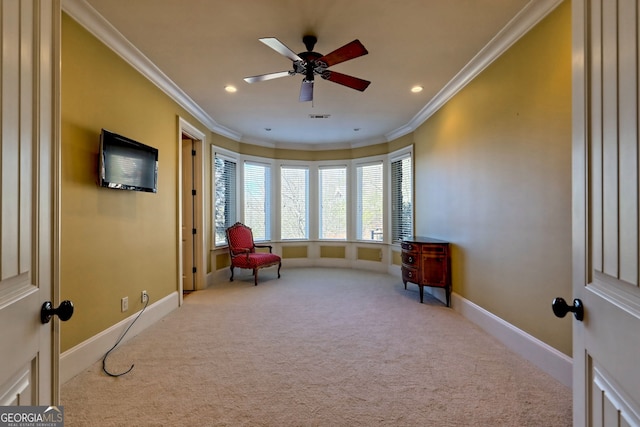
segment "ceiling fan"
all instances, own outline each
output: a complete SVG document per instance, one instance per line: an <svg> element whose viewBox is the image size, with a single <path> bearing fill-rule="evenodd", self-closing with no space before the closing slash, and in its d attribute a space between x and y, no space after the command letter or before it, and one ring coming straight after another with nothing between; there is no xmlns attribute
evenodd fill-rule
<svg viewBox="0 0 640 427"><path fill-rule="evenodd" d="M300 102L313 101L314 76L318 75L326 80L343 85L356 90L363 91L368 87L371 82L355 77L329 70L328 68L336 64L365 55L369 53L359 40L355 40L325 55L313 51L317 38L312 35L305 35L302 40L308 50L297 54L277 39L272 37L258 39L263 43L282 55L293 61L293 69L290 70L243 78L247 83L254 83L299 74L304 76L302 82L299 99Z"/></svg>

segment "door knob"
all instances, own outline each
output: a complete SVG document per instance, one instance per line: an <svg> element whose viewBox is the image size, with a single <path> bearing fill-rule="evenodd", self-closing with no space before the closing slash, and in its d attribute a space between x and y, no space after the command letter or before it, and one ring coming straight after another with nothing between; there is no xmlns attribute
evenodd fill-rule
<svg viewBox="0 0 640 427"><path fill-rule="evenodd" d="M563 298L559 297L553 300L552 304L552 308L555 315L560 318L564 317L569 312L573 312L574 316L578 321L582 321L584 317L584 308L581 299L573 299L573 305L569 306Z"/></svg>
<svg viewBox="0 0 640 427"><path fill-rule="evenodd" d="M69 320L72 316L74 311L74 307L72 301L66 300L61 302L57 308L53 308L51 301L47 301L42 305L41 312L41 322L44 324L48 323L53 315L57 315L61 321L65 321Z"/></svg>

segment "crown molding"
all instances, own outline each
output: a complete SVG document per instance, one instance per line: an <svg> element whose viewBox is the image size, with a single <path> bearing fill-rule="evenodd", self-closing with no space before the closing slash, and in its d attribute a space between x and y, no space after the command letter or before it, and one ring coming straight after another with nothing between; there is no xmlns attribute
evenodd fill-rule
<svg viewBox="0 0 640 427"><path fill-rule="evenodd" d="M202 123L211 131L236 141L240 141L243 135L219 124L212 118L149 59L120 33L116 28L107 21L91 6L85 0L62 0L62 10L128 63Z"/></svg>
<svg viewBox="0 0 640 427"><path fill-rule="evenodd" d="M292 143L277 143L274 148L282 149L286 149L310 151L344 150L349 150L388 142L382 137L374 137L372 138L364 139L344 142L328 143L304 144L304 145ZM252 143L256 143L254 140Z"/></svg>
<svg viewBox="0 0 640 427"><path fill-rule="evenodd" d="M240 142L252 145L260 146L275 149L285 149L311 151L344 150L354 149L388 142L382 137L376 137L353 141L330 143L322 143L306 144L277 142L248 137L243 137Z"/></svg>
<svg viewBox="0 0 640 427"><path fill-rule="evenodd" d="M379 137L373 137L365 139L357 140L356 140L351 143L350 144L350 148L353 149L365 147L389 142L385 137L381 136Z"/></svg>
<svg viewBox="0 0 640 427"><path fill-rule="evenodd" d="M504 28L457 73L452 80L448 83L405 125L385 135L389 142L414 131L453 97L458 92L505 52L516 42L557 7L561 4L563 0L532 0L513 18L512 18Z"/></svg>
<svg viewBox="0 0 640 427"><path fill-rule="evenodd" d="M277 148L276 143L262 139L260 139L249 137L243 137L237 141L247 144L259 146L269 148Z"/></svg>
<svg viewBox="0 0 640 427"><path fill-rule="evenodd" d="M303 143L305 144L285 143L278 143L276 147L278 149L287 149L301 151L318 151L339 150L350 149L349 143L331 143L327 144L317 143L311 144Z"/></svg>

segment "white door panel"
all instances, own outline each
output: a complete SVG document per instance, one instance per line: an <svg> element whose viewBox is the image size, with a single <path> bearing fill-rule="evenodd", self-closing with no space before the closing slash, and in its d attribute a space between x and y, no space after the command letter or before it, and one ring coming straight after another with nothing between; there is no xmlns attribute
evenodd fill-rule
<svg viewBox="0 0 640 427"><path fill-rule="evenodd" d="M640 95L638 80L640 9L637 0L573 0L574 70L574 146L574 199L573 208L574 230L574 297L582 300L585 311L584 322L574 321L574 426L640 426L640 370L637 363L640 352L640 300L639 275L640 207L639 174L640 156L638 132Z"/></svg>
<svg viewBox="0 0 640 427"><path fill-rule="evenodd" d="M47 405L55 403L57 392L55 377L57 355L53 345L53 327L51 323L43 325L40 320L40 310L44 301L51 300L53 295L53 187L55 183L53 159L57 111L54 100L57 99L58 57L60 6L58 1L18 0L1 0L0 5L0 36L2 40L1 62L0 165L0 322L0 405Z"/></svg>

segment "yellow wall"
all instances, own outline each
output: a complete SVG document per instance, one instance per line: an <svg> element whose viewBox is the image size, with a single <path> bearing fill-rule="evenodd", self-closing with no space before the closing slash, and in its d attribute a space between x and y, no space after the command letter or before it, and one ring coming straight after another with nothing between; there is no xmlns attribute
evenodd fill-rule
<svg viewBox="0 0 640 427"><path fill-rule="evenodd" d="M381 262L382 258L382 251L380 248L364 247L357 247L357 259L360 260L372 261L377 262Z"/></svg>
<svg viewBox="0 0 640 427"><path fill-rule="evenodd" d="M177 209L178 115L206 131L203 127L152 84L70 18L63 13L62 30L62 123L61 254L61 298L74 301L76 309L73 320L62 324L61 349L65 351L113 325L141 309L140 292L147 289L152 303L177 290ZM105 128L159 149L158 194L108 189L97 187L97 155L101 128ZM129 310L121 314L120 301L127 295L129 299Z"/></svg>
<svg viewBox="0 0 640 427"><path fill-rule="evenodd" d="M308 246L304 245L296 245L294 246L286 246L282 247L282 258L286 259L289 258L308 258Z"/></svg>
<svg viewBox="0 0 640 427"><path fill-rule="evenodd" d="M415 132L416 233L453 241L453 291L565 353L571 355L571 321L555 318L550 309L554 296L571 296L571 32L570 2L565 2L453 98Z"/></svg>
<svg viewBox="0 0 640 427"><path fill-rule="evenodd" d="M346 258L346 246L333 246L321 245L320 248L320 258L335 258L342 259Z"/></svg>

